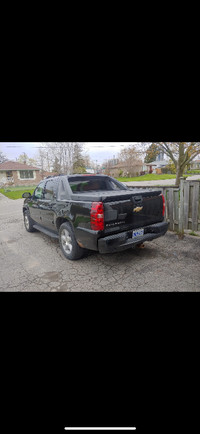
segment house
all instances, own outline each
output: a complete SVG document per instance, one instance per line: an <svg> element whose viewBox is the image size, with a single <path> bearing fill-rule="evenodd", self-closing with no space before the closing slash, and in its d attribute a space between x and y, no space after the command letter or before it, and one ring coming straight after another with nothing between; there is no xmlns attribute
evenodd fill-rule
<svg viewBox="0 0 200 434"><path fill-rule="evenodd" d="M58 172L54 172L44 171L40 170L40 180L42 180L50 176L56 176L60 174Z"/></svg>
<svg viewBox="0 0 200 434"><path fill-rule="evenodd" d="M190 170L200 170L200 161L199 159L197 160L193 160L190 164L188 168Z"/></svg>
<svg viewBox="0 0 200 434"><path fill-rule="evenodd" d="M110 176L117 177L121 176L124 177L138 176L140 173L142 169L143 165L141 161L139 159L138 162L137 160L133 166L126 165L128 164L126 163L119 163L109 168Z"/></svg>
<svg viewBox="0 0 200 434"><path fill-rule="evenodd" d="M162 168L166 167L169 163L169 160L167 156L165 160L165 155L163 151L160 151L158 155L156 156L156 160L149 163L145 163L144 162L142 171L145 173L150 173L161 174L162 172Z"/></svg>
<svg viewBox="0 0 200 434"><path fill-rule="evenodd" d="M90 167L86 167L86 173L90 174L94 174L95 172L95 170L94 169Z"/></svg>
<svg viewBox="0 0 200 434"><path fill-rule="evenodd" d="M164 160L156 160L150 163L146 163L147 171L147 173L151 173L160 174L162 173L162 168L166 167L168 165L168 161Z"/></svg>
<svg viewBox="0 0 200 434"><path fill-rule="evenodd" d="M0 163L0 185L11 185L16 186L27 185L37 185L41 180L40 168L32 166L25 164L27 163L22 163L11 161L5 161L7 162Z"/></svg>

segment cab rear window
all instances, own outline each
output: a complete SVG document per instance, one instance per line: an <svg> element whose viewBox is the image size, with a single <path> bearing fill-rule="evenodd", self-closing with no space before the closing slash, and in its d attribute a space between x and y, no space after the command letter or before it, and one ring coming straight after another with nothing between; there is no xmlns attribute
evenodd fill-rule
<svg viewBox="0 0 200 434"><path fill-rule="evenodd" d="M68 178L68 181L71 189L74 194L90 192L97 191L106 191L121 190L125 189L123 186L116 183L111 179L107 178L98 178L96 177L92 179L91 177L86 178L84 177L78 178Z"/></svg>

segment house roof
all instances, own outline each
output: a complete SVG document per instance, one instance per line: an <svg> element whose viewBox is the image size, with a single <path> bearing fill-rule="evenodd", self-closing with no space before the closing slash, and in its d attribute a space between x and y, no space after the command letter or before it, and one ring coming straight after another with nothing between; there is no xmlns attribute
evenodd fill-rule
<svg viewBox="0 0 200 434"><path fill-rule="evenodd" d="M146 163L146 166L155 166L159 167L166 166L168 163L168 161L164 160L157 160L155 161L154 161L150 163Z"/></svg>
<svg viewBox="0 0 200 434"><path fill-rule="evenodd" d="M44 177L51 176L58 176L58 173L57 172L53 172L43 171L42 173Z"/></svg>
<svg viewBox="0 0 200 434"><path fill-rule="evenodd" d="M149 163L144 163L144 165L149 166L157 166L157 162L153 162Z"/></svg>
<svg viewBox="0 0 200 434"><path fill-rule="evenodd" d="M7 162L0 163L0 171L19 170L35 170L39 171L40 169L38 167L32 166L22 163L11 161L5 161Z"/></svg>

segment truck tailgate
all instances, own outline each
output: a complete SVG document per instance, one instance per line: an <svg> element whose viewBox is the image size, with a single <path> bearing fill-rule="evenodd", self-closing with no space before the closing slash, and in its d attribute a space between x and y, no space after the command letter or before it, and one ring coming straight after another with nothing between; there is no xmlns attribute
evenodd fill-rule
<svg viewBox="0 0 200 434"><path fill-rule="evenodd" d="M140 190L136 189L132 190L112 191L105 191L80 194L73 194L72 198L77 205L80 203L82 207L93 202L103 202L104 212L104 231L100 234L100 237L113 233L131 229L136 229L163 221L163 202L160 190L156 191ZM88 206L86 211L89 212Z"/></svg>
<svg viewBox="0 0 200 434"><path fill-rule="evenodd" d="M129 229L142 227L163 221L163 202L161 194L161 191L142 191L137 192L131 191L130 193L124 192L122 194L114 195L106 195L106 197L102 197L102 201L104 205L105 231L107 233L115 231L113 230L121 231Z"/></svg>

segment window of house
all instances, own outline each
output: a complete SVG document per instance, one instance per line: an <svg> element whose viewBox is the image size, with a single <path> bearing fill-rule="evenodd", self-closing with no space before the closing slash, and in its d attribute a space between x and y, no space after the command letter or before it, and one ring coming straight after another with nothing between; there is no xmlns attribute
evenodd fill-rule
<svg viewBox="0 0 200 434"><path fill-rule="evenodd" d="M13 175L12 171L6 171L6 175L7 179L10 179Z"/></svg>
<svg viewBox="0 0 200 434"><path fill-rule="evenodd" d="M20 179L34 179L34 177L33 170L24 170L20 171Z"/></svg>

